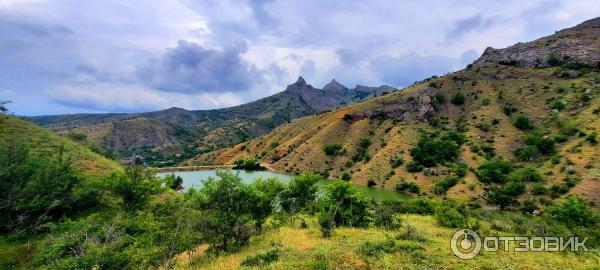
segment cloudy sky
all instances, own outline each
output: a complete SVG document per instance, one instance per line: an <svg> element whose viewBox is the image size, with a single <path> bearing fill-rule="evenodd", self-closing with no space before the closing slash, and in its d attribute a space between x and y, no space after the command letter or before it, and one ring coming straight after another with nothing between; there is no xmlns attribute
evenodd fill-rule
<svg viewBox="0 0 600 270"><path fill-rule="evenodd" d="M408 1L383 1L373 0L349 1L305 0L301 1L253 0L242 1L226 0L0 0L0 100L14 100L9 107L12 113L23 115L57 114L83 112L136 112L178 107L189 109L212 109L240 104L280 92L300 75L316 87L321 87L333 78L349 87L356 85L387 85L402 87L429 76L460 69L477 58L487 46L499 48L551 34L555 31L600 15L600 0L565 1L521 0L489 1L444 1L430 0Z"/></svg>

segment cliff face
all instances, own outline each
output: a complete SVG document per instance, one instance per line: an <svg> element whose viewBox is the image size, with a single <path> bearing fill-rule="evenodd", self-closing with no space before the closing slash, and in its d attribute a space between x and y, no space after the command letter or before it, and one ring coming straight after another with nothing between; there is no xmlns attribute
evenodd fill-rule
<svg viewBox="0 0 600 270"><path fill-rule="evenodd" d="M562 30L557 32L553 35L530 42L524 43L519 43L503 49L496 49L488 47L480 58L474 64L489 63L496 63L521 67L546 67L556 65L563 63L573 63L584 64L593 67L600 68L600 18L596 18L582 23L574 27Z"/></svg>

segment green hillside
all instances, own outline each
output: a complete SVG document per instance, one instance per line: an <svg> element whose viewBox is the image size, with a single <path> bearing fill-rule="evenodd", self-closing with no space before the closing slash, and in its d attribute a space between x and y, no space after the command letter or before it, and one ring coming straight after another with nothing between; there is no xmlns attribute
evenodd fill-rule
<svg viewBox="0 0 600 270"><path fill-rule="evenodd" d="M37 126L27 121L11 116L0 115L0 140L5 142L12 141L26 142L32 152L58 153L62 149L66 158L71 159L76 167L78 169L86 174L95 175L102 175L121 170L120 165L96 153L82 145L53 132Z"/></svg>

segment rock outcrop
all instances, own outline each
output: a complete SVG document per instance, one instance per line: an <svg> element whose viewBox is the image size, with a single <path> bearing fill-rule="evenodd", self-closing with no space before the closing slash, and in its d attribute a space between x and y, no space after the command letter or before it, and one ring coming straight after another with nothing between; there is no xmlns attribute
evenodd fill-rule
<svg viewBox="0 0 600 270"><path fill-rule="evenodd" d="M524 43L518 43L512 46L502 49L486 48L482 56L473 64L494 63L523 67L545 67L567 63L572 63L583 64L600 69L600 46L598 40L600 37L600 18L596 18L582 23L574 27L562 30L557 32L553 35L530 42Z"/></svg>

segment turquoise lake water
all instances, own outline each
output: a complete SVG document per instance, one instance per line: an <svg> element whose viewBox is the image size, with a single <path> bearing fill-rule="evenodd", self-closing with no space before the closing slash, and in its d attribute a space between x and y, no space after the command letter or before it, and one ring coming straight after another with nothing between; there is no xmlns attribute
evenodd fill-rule
<svg viewBox="0 0 600 270"><path fill-rule="evenodd" d="M202 181L210 177L217 178L217 170L200 170L198 171L183 171L168 173L158 173L157 176L164 176L170 174L174 174L183 178L183 188L194 188L198 189L202 187ZM294 176L289 174L265 171L230 170L233 172L239 174L243 182L248 183L254 182L258 178L268 179L269 178L276 178L285 183L289 182ZM385 190L377 188L371 188L358 185L354 185L355 188L362 192L365 196L379 200L396 200L406 198L410 195L404 194L389 190ZM322 188L336 180L323 180L316 185Z"/></svg>

